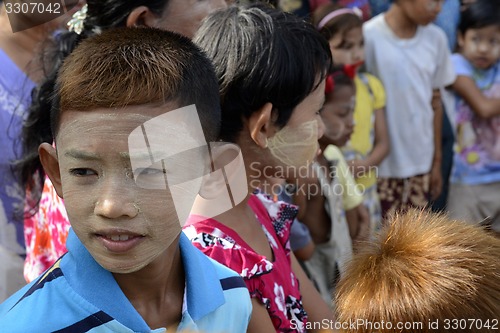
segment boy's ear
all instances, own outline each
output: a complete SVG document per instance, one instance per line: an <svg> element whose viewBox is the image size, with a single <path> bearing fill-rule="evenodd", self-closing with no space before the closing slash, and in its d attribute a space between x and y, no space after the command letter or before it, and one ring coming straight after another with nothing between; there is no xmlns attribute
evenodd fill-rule
<svg viewBox="0 0 500 333"><path fill-rule="evenodd" d="M50 179L59 197L63 198L63 195L61 183L61 179L59 165L57 154L55 148L51 144L47 143L42 143L39 147L39 157L42 164L45 172Z"/></svg>
<svg viewBox="0 0 500 333"><path fill-rule="evenodd" d="M273 106L271 103L267 103L251 115L248 121L250 135L253 141L259 146L263 148L267 148L267 138L272 136L274 134L273 129L272 114Z"/></svg>
<svg viewBox="0 0 500 333"><path fill-rule="evenodd" d="M135 27L139 26L148 27L155 27L155 21L158 17L146 6L139 6L134 9L127 17L126 26L129 27Z"/></svg>

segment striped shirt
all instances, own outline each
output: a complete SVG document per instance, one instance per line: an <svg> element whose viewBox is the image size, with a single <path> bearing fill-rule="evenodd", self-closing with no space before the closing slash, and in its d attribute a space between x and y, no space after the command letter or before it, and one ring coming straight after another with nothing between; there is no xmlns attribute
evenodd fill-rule
<svg viewBox="0 0 500 333"><path fill-rule="evenodd" d="M68 252L38 279L29 284L0 305L0 325L2 332L62 332L74 333L89 332L166 332L165 328L151 329L123 293L111 273L98 265L71 229L67 242ZM185 330L220 333L226 332L231 333L246 332L251 312L251 303L248 291L242 279L237 274L207 257L193 246L184 234L180 236L179 245L186 278L186 288L181 320L178 331Z"/></svg>

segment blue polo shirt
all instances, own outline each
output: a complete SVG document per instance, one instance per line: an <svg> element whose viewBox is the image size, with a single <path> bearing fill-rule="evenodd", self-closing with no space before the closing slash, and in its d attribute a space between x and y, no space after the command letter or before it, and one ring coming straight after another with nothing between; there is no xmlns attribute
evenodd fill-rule
<svg viewBox="0 0 500 333"><path fill-rule="evenodd" d="M66 332L70 333L91 332L166 332L165 328L151 330L143 319L123 293L111 273L98 264L71 230L67 240L68 253L61 258L38 279L29 284L0 305L0 327L2 332L16 333L35 332ZM233 333L246 332L252 309L248 291L241 277L234 272L207 257L193 246L182 232L179 244L186 277L186 287L182 318L178 331L186 329L208 333L228 332Z"/></svg>

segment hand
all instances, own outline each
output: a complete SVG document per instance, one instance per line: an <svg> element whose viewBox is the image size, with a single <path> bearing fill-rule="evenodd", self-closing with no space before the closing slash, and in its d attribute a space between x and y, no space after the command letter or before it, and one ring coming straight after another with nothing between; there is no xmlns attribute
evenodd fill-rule
<svg viewBox="0 0 500 333"><path fill-rule="evenodd" d="M365 204L361 204L355 208L356 210L358 218L358 224L357 235L353 239L353 248L355 249L359 247L361 243L368 241L370 237L370 215L368 209L363 205Z"/></svg>
<svg viewBox="0 0 500 333"><path fill-rule="evenodd" d="M430 196L432 200L436 200L438 198L442 191L443 181L441 171L441 167L440 163L433 163L433 165L430 174L430 184L429 188Z"/></svg>
<svg viewBox="0 0 500 333"><path fill-rule="evenodd" d="M347 162L350 171L354 178L358 178L362 176L368 172L369 168L369 166L365 164L364 160L356 159L348 161Z"/></svg>

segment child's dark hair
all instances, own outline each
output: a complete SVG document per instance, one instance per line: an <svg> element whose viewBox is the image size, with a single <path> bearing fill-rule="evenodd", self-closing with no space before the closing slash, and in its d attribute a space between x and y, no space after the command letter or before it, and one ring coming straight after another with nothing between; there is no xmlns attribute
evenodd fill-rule
<svg viewBox="0 0 500 333"><path fill-rule="evenodd" d="M326 79L325 94L328 98L329 95L334 93L336 88L343 86L355 87L354 83L353 74L348 66L335 66L329 73Z"/></svg>
<svg viewBox="0 0 500 333"><path fill-rule="evenodd" d="M217 12L207 18L196 35L194 40L207 54L214 64L219 81L222 110L222 120L221 139L234 142L243 128L243 122L267 103L272 103L277 126L284 127L288 121L295 107L309 95L325 77L331 64L331 55L327 42L310 24L295 16L261 4L256 4L251 6L231 7L226 10Z"/></svg>
<svg viewBox="0 0 500 333"><path fill-rule="evenodd" d="M32 102L23 129L22 137L23 157L14 165L20 175L23 187L31 189L32 196L36 204L39 193L34 193L43 189L44 172L38 156L38 148L41 143L53 141L52 131L50 123L50 114L57 73L63 61L73 50L80 41L96 33L110 28L125 26L129 14L136 8L140 6L147 6L154 14L161 15L170 0L86 0L88 9L82 33L66 32L58 34L50 42L42 57L42 62L46 64L45 73L45 79L32 91ZM36 211L36 207L27 207L30 212ZM37 178L40 183L35 185ZM40 177L34 177L38 172Z"/></svg>
<svg viewBox="0 0 500 333"><path fill-rule="evenodd" d="M353 10L345 8L337 4L332 3L326 4L319 7L312 13L312 23L327 40L329 40L333 37L338 34L344 35L351 30L355 28L361 28L363 24L362 18L356 14ZM339 10L346 10L346 13L335 16L325 22L322 21L329 15ZM320 22L322 26L319 26Z"/></svg>
<svg viewBox="0 0 500 333"><path fill-rule="evenodd" d="M478 29L489 26L495 25L500 28L500 1L496 0L476 0L475 2L467 6L465 10L461 14L460 25L459 23L458 29L462 35L465 34L468 29Z"/></svg>

